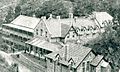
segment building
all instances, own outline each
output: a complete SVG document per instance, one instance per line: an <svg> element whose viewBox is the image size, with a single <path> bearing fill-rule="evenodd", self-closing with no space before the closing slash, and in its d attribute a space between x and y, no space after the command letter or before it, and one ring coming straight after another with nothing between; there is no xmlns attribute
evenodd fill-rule
<svg viewBox="0 0 120 72"><path fill-rule="evenodd" d="M24 49L25 47L25 42L29 40L33 37L34 37L34 34L35 30L34 29L38 23L39 23L40 19L32 17L29 17L21 15L19 16L9 24L3 24L2 27L2 34L3 34L2 38L4 42L5 43L6 43L11 46L13 46L20 49Z"/></svg>
<svg viewBox="0 0 120 72"><path fill-rule="evenodd" d="M94 52L92 52L91 48L89 48L82 46L79 44L74 44L70 43L70 44L65 45L60 51L51 53L47 55L46 54L47 62L47 72L111 72L111 67L108 62L106 62L103 58L103 56L94 54Z"/></svg>
<svg viewBox="0 0 120 72"><path fill-rule="evenodd" d="M108 64L103 58L103 56L96 55L92 52L91 48L87 48L83 46L88 40L93 38L99 34L104 32L104 28L109 24L112 24L112 19L113 19L108 13L104 12L94 12L92 15L84 17L79 17L81 18L74 17L72 13L70 15L69 13L69 18L65 19L60 19L60 15L55 18L52 17L52 13L48 19L47 20L45 16L40 18L30 17L22 15L19 16L9 24L3 24L2 27L3 41L12 47L18 49L25 50L25 52L43 59L47 59L47 71L50 72L61 72L59 71L66 72L68 71L73 72L82 72L80 71L86 72L90 72L88 71L95 72L99 72L102 66L102 70L106 71L106 67L107 68L110 70L109 62ZM60 62L58 62L58 61L60 57ZM98 61L96 63L96 60L100 60ZM66 44L69 44L67 47ZM110 72L111 71L107 71L108 72ZM105 62L105 66L104 64Z"/></svg>

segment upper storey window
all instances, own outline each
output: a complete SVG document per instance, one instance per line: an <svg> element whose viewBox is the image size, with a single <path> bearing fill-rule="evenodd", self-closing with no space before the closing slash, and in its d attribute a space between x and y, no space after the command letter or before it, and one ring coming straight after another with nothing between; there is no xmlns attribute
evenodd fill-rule
<svg viewBox="0 0 120 72"><path fill-rule="evenodd" d="M42 37L43 30L41 28L41 35Z"/></svg>
<svg viewBox="0 0 120 72"><path fill-rule="evenodd" d="M45 37L47 37L47 30L45 33Z"/></svg>
<svg viewBox="0 0 120 72"><path fill-rule="evenodd" d="M38 35L38 29L36 29L36 35Z"/></svg>

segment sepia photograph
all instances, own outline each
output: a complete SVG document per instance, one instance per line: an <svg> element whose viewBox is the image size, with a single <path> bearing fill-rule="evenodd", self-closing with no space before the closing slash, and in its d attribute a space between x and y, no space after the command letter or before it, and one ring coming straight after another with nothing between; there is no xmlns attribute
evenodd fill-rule
<svg viewBox="0 0 120 72"><path fill-rule="evenodd" d="M120 17L120 0L0 0L0 72L120 72Z"/></svg>

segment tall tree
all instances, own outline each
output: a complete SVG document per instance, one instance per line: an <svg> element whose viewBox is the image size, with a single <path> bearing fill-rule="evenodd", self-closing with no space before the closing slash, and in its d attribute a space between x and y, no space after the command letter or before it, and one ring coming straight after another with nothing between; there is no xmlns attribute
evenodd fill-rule
<svg viewBox="0 0 120 72"><path fill-rule="evenodd" d="M19 16L21 13L21 6L19 5L15 7L15 17Z"/></svg>
<svg viewBox="0 0 120 72"><path fill-rule="evenodd" d="M7 14L5 18L5 22L4 20L5 23L10 23L14 18L14 12L12 7L9 7L8 13Z"/></svg>
<svg viewBox="0 0 120 72"><path fill-rule="evenodd" d="M60 17L62 18L66 18L68 15L68 11L64 6L62 2L63 1L55 1L57 0L53 1L55 0L49 0L51 1L47 1L43 3L42 7L38 8L36 11L36 16L38 17L45 16L49 17L50 14L53 14L53 18L54 17L58 15L62 16Z"/></svg>

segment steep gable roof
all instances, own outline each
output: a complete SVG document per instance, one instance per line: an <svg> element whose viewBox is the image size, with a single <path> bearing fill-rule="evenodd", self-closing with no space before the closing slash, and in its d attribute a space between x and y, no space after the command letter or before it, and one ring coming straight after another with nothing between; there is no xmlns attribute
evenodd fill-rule
<svg viewBox="0 0 120 72"><path fill-rule="evenodd" d="M91 48L86 47L76 44L70 43L68 49L69 47L67 55L68 56L66 62L64 58L65 51L65 47L63 47L60 51L54 52L45 56L48 58L50 58L54 60L56 55L58 54L64 59L60 60L60 64L61 63L65 65L68 65L69 64L69 60L72 58L73 59L75 64L72 66L75 68L82 62L87 55L91 52Z"/></svg>
<svg viewBox="0 0 120 72"><path fill-rule="evenodd" d="M64 37L70 28L70 26L66 24L60 22L60 20L56 19L48 19L50 20L46 20L45 23L48 29L51 34L51 37Z"/></svg>
<svg viewBox="0 0 120 72"><path fill-rule="evenodd" d="M95 23L99 23L99 24L102 28L104 26L103 23L105 21L109 22L108 21L110 20L111 22L113 19L113 17L109 14L106 12L93 12L93 16L94 15L97 22Z"/></svg>

